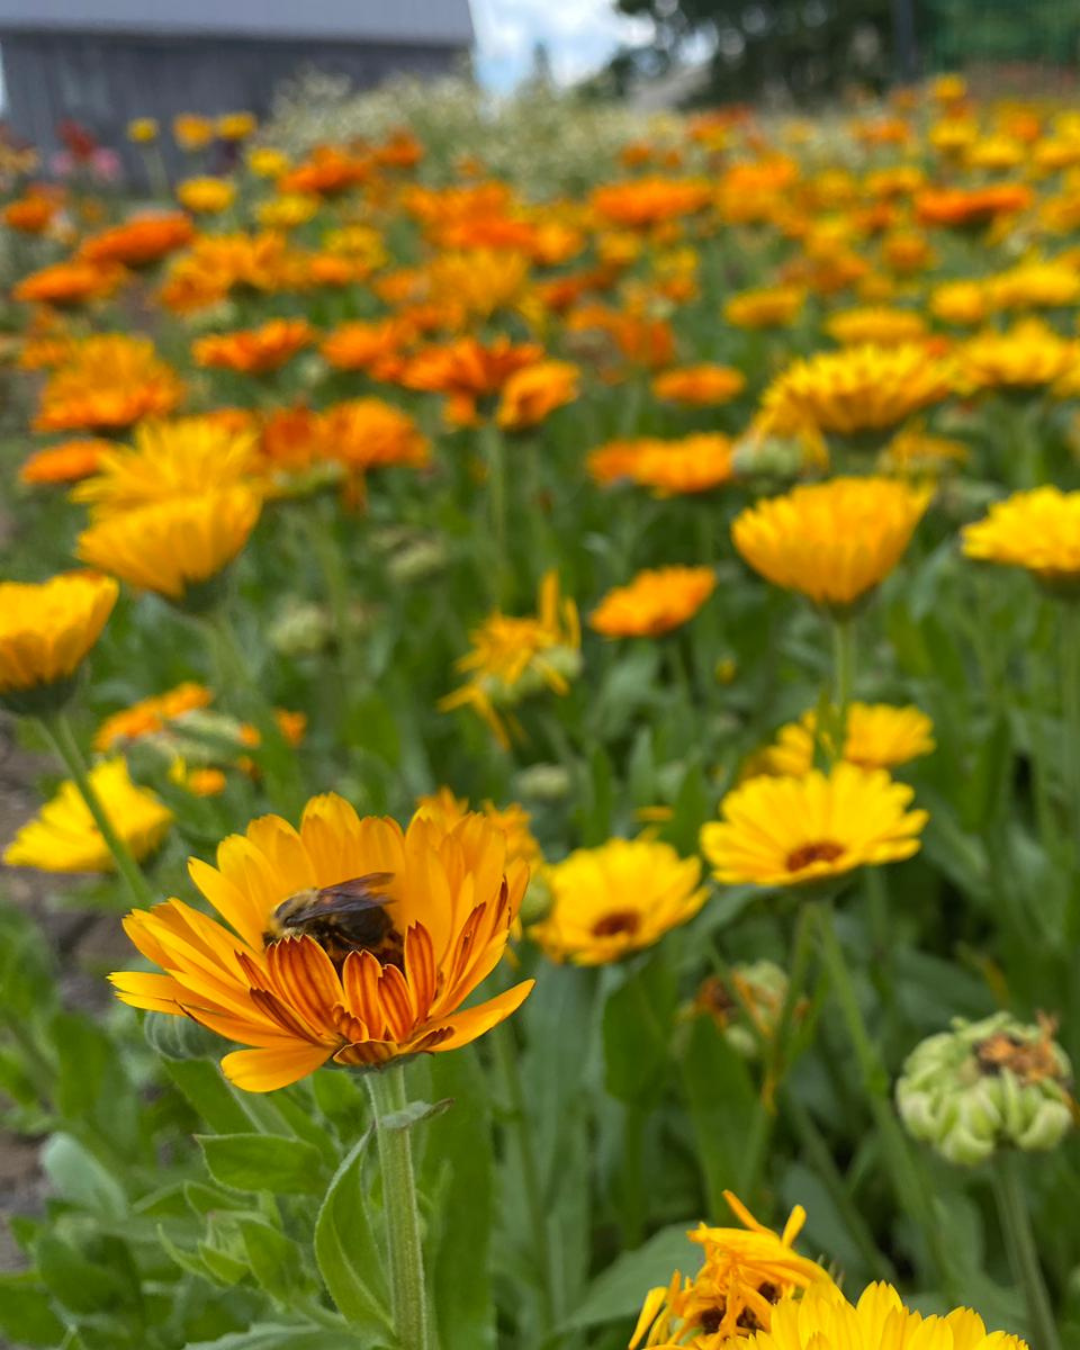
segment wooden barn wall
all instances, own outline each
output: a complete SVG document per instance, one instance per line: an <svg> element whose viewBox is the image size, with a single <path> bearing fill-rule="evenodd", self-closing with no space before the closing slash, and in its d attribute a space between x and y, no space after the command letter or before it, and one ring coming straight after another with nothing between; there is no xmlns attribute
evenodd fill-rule
<svg viewBox="0 0 1080 1350"><path fill-rule="evenodd" d="M323 41L285 42L231 40L108 38L95 35L0 34L9 121L15 131L48 152L60 147L54 129L63 118L73 118L90 128L103 142L125 153L134 172L139 162L126 146L124 132L129 119L153 115L165 126L179 112L197 112L210 115L239 109L266 115L278 84L308 67L349 77L356 87L370 87L398 71L433 75L447 71L462 55L461 49L421 44L354 44Z"/></svg>

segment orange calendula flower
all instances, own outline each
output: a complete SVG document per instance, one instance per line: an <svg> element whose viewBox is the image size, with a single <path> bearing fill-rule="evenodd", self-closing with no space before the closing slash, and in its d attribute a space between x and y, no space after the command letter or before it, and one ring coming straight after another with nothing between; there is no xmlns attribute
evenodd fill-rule
<svg viewBox="0 0 1080 1350"><path fill-rule="evenodd" d="M697 858L683 859L670 844L647 838L635 840L613 839L598 848L577 850L566 859L543 870L540 883L552 894L551 906L544 920L529 929L529 935L552 961L588 966L607 964L656 944L667 931L688 921L700 910L708 895L701 885L701 864Z"/></svg>
<svg viewBox="0 0 1080 1350"><path fill-rule="evenodd" d="M126 275L121 268L75 261L55 264L27 275L12 289L12 298L21 303L47 304L65 308L80 306L112 295L124 281Z"/></svg>
<svg viewBox="0 0 1080 1350"><path fill-rule="evenodd" d="M700 433L673 440L647 440L631 465L629 477L636 485L650 488L657 497L702 493L713 490L731 481L735 473L733 444L728 437L720 433Z"/></svg>
<svg viewBox="0 0 1080 1350"><path fill-rule="evenodd" d="M355 321L341 325L330 332L320 345L320 351L325 360L336 369L348 371L366 371L376 378L393 378L401 368L401 353L415 335L415 329L405 319L391 318L373 322Z"/></svg>
<svg viewBox="0 0 1080 1350"><path fill-rule="evenodd" d="M725 403L738 396L745 389L746 379L741 372L730 367L713 364L702 364L668 370L653 378L652 389L656 397L667 401L691 405L710 406Z"/></svg>
<svg viewBox="0 0 1080 1350"><path fill-rule="evenodd" d="M657 636L670 631L689 621L705 603L715 589L716 579L712 567L670 567L641 571L629 584L609 591L590 616L589 623L594 630L608 637Z"/></svg>
<svg viewBox="0 0 1080 1350"><path fill-rule="evenodd" d="M34 426L37 431L90 430L115 431L124 429L147 417L161 417L172 411L183 397L184 387L175 371L158 357L150 339L117 334L88 337L76 347L69 362L57 369L46 384Z"/></svg>
<svg viewBox="0 0 1080 1350"><path fill-rule="evenodd" d="M482 802L481 810L486 819L505 833L508 861L520 860L531 867L543 861L541 848L530 828L531 816L521 805L514 803L498 809L491 800ZM442 787L435 793L417 798L416 815L440 821L447 830L465 819L470 810L467 799L458 798L448 787Z"/></svg>
<svg viewBox="0 0 1080 1350"><path fill-rule="evenodd" d="M504 384L495 419L500 427L508 431L520 431L537 426L554 411L576 400L579 394L581 373L577 365L562 361L542 361L526 366L512 374Z"/></svg>
<svg viewBox="0 0 1080 1350"><path fill-rule="evenodd" d="M69 681L100 635L115 604L119 590L113 579L80 572L59 575L43 583L0 582L0 701L12 705L41 694L44 708L54 694L61 696L69 691Z"/></svg>
<svg viewBox="0 0 1080 1350"><path fill-rule="evenodd" d="M79 249L79 257L88 262L102 264L111 263L137 269L150 265L191 242L195 234L194 225L188 216L180 212L144 215L91 236L84 240Z"/></svg>
<svg viewBox="0 0 1080 1350"><path fill-rule="evenodd" d="M954 187L926 189L915 197L915 213L922 224L965 229L981 228L997 217L1014 214L1030 206L1034 198L1033 189L1023 184L1003 183L974 188Z"/></svg>
<svg viewBox="0 0 1080 1350"><path fill-rule="evenodd" d="M445 394L449 399L448 416L458 425L468 425L476 418L476 401L489 399L501 392L510 377L518 371L543 360L543 350L536 344L513 344L508 337L499 337L487 345L472 336L458 339L448 344L424 348L409 359L401 375L401 383L407 388Z"/></svg>
<svg viewBox="0 0 1080 1350"><path fill-rule="evenodd" d="M22 233L33 235L43 234L49 227L59 212L61 204L59 198L55 194L31 190L24 196L8 203L0 213L0 219L10 228Z"/></svg>
<svg viewBox="0 0 1080 1350"><path fill-rule="evenodd" d="M931 499L933 489L878 477L841 477L817 484L798 486L785 495L763 500L741 512L732 526L732 537L738 551L749 565L774 584L800 593L817 603L843 612L876 587L897 565Z"/></svg>
<svg viewBox="0 0 1080 1350"><path fill-rule="evenodd" d="M374 468L396 465L418 468L426 467L430 459L430 444L410 416L395 406L377 398L361 398L336 404L327 409L321 420L321 437L325 458L340 462L353 472L362 473Z"/></svg>
<svg viewBox="0 0 1080 1350"><path fill-rule="evenodd" d="M510 616L495 611L469 634L473 649L454 664L468 678L464 685L438 702L441 712L470 706L487 722L503 747L509 746L510 732L517 729L509 710L527 698L546 689L558 695L568 694L571 680L580 672L580 625L577 609L572 599L560 599L558 576L553 570L545 575L540 588L536 615Z"/></svg>
<svg viewBox="0 0 1080 1350"><path fill-rule="evenodd" d="M884 770L869 771L840 760L827 775L815 770L797 777L755 776L730 792L721 803L721 821L704 824L701 831L701 848L714 867L716 878L724 884L795 885L842 875L864 865L876 865L909 858L921 847L918 838L929 817L924 810L909 810L915 792L909 785L893 782Z"/></svg>
<svg viewBox="0 0 1080 1350"><path fill-rule="evenodd" d="M106 440L91 438L73 440L56 445L45 447L34 452L21 464L18 475L20 482L29 485L59 484L77 482L97 472L102 453L113 449L113 442Z"/></svg>
<svg viewBox="0 0 1080 1350"><path fill-rule="evenodd" d="M213 694L205 686L188 681L162 694L146 698L108 717L99 727L94 739L94 749L104 754L124 743L157 733L165 729L169 723L189 712L207 707L213 701Z"/></svg>
<svg viewBox="0 0 1080 1350"><path fill-rule="evenodd" d="M714 188L704 180L657 177L635 179L622 183L603 186L594 190L591 200L593 208L601 217L624 228L645 229L700 211L713 200Z"/></svg>
<svg viewBox="0 0 1080 1350"><path fill-rule="evenodd" d="M255 328L201 338L193 344L192 353L197 365L225 369L244 374L262 375L279 369L315 339L315 331L306 319L273 319Z"/></svg>
<svg viewBox="0 0 1080 1350"><path fill-rule="evenodd" d="M242 551L260 515L260 497L243 487L231 487L195 496L173 498L134 510L104 517L78 536L77 553L81 560L112 574L136 588L153 591L176 602L196 607L212 596L205 585Z"/></svg>
<svg viewBox="0 0 1080 1350"><path fill-rule="evenodd" d="M218 849L216 869L194 858L189 866L193 880L219 916L212 919L178 900L129 915L125 929L142 954L166 974L120 973L111 977L121 999L135 1007L187 1017L249 1048L226 1054L221 1065L228 1079L244 1090L263 1092L289 1085L327 1063L372 1070L413 1054L447 1051L469 1043L515 1012L533 988L531 979L470 1009L463 1003L501 960L529 877L525 864L507 861L504 833L477 814L449 827L417 815L405 831L392 819L360 818L348 803L332 793L309 801L298 830L276 815L252 821L245 836L231 836ZM318 894L365 887L377 901L363 925L340 924L331 935L310 913Z"/></svg>
<svg viewBox="0 0 1080 1350"><path fill-rule="evenodd" d="M769 1329L778 1303L797 1305L797 1296L816 1287L836 1288L824 1267L794 1251L794 1243L806 1220L805 1210L796 1205L780 1235L759 1223L731 1191L724 1191L724 1197L744 1228L716 1228L702 1224L687 1235L703 1249L703 1266L692 1280L675 1272L669 1285L654 1288L647 1296L630 1344L630 1350L638 1348L716 1350Z"/></svg>
<svg viewBox="0 0 1080 1350"><path fill-rule="evenodd" d="M824 352L791 364L763 394L762 407L777 429L791 431L810 426L829 433L855 435L864 432L890 429L922 409L946 398L952 391L953 368L949 362L932 354L923 344L907 343L893 347L864 345L833 352Z"/></svg>

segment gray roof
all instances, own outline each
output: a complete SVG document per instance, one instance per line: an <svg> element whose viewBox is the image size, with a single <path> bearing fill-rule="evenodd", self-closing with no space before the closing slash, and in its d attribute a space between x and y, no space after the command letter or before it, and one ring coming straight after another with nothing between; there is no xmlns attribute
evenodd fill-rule
<svg viewBox="0 0 1080 1350"><path fill-rule="evenodd" d="M183 4L172 0L0 0L0 33L60 32L198 37L327 38L359 42L411 42L468 46L474 37L468 0L306 0L183 0Z"/></svg>

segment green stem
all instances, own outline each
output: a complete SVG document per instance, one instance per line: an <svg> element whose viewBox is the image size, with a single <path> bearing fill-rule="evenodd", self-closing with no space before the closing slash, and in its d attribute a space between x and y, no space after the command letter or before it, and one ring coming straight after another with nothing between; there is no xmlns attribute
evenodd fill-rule
<svg viewBox="0 0 1080 1350"><path fill-rule="evenodd" d="M1069 816L1076 862L1080 866L1080 602L1068 600L1063 604L1061 619L1061 660L1062 702L1065 732L1066 785L1069 798Z"/></svg>
<svg viewBox="0 0 1080 1350"><path fill-rule="evenodd" d="M221 606L215 606L198 618L202 628L208 637L216 667L218 686L222 693L231 694L233 702L243 718L253 724L259 735L260 762L265 770L271 796L278 809L296 814L303 808L304 798L295 753L285 740L274 716L273 710L251 673L247 657L237 641L233 628Z"/></svg>
<svg viewBox="0 0 1080 1350"><path fill-rule="evenodd" d="M644 1181L645 1131L648 1115L645 1108L635 1103L627 1103L624 1112L622 1190L623 1188L623 1250L632 1251L639 1247L644 1239L646 1224L646 1202Z"/></svg>
<svg viewBox="0 0 1080 1350"><path fill-rule="evenodd" d="M1053 1309L1040 1264L1019 1168L1019 1156L1010 1148L1000 1150L994 1161L992 1176L1001 1222L1014 1273L1023 1291L1029 1315L1032 1343L1036 1350L1059 1350L1061 1345Z"/></svg>
<svg viewBox="0 0 1080 1350"><path fill-rule="evenodd" d="M552 1252L531 1126L518 1059L518 1049L512 1027L504 1023L494 1028L489 1034L501 1078L508 1098L509 1120L517 1150L520 1173L523 1183L534 1252L534 1260L539 1273L545 1329L554 1324L555 1310Z"/></svg>
<svg viewBox="0 0 1080 1350"><path fill-rule="evenodd" d="M743 1195L753 1198L764 1163L776 1118L775 1096L786 1066L788 1046L796 1010L805 990L813 944L814 906L807 904L800 908L794 935L788 987L779 1018L765 1055L765 1071L761 1097L758 1101L747 1144L742 1171Z"/></svg>
<svg viewBox="0 0 1080 1350"><path fill-rule="evenodd" d="M488 472L488 493L495 564L493 572L494 602L497 608L509 602L509 575L507 539L507 488L505 466L505 443L502 432L496 423L489 419L481 430L481 439Z"/></svg>
<svg viewBox="0 0 1080 1350"><path fill-rule="evenodd" d="M302 526L320 570L327 604L331 613L336 641L346 711L350 708L357 694L366 681L351 608L350 583L343 554L334 535L334 520L304 512L301 516Z"/></svg>
<svg viewBox="0 0 1080 1350"><path fill-rule="evenodd" d="M374 1111L388 1247L393 1321L400 1350L430 1350L432 1344L424 1275L420 1222L409 1129L401 1120L390 1119L405 1111L407 1100L403 1066L398 1062L365 1076Z"/></svg>
<svg viewBox="0 0 1080 1350"><path fill-rule="evenodd" d="M932 1192L925 1174L913 1156L907 1139L892 1108L887 1072L865 1022L848 965L835 929L832 904L826 903L817 907L818 927L823 960L854 1050L884 1153L884 1159L899 1207L911 1215L921 1232L943 1288L953 1303L959 1301L960 1294L952 1259L944 1242Z"/></svg>
<svg viewBox="0 0 1080 1350"><path fill-rule="evenodd" d="M855 620L849 615L844 616L832 615L833 699L836 723L835 757L841 759L846 745L848 710L853 691L855 656Z"/></svg>
<svg viewBox="0 0 1080 1350"><path fill-rule="evenodd" d="M124 841L115 830L91 781L88 769L66 715L62 710L40 718L40 725L46 738L70 775L105 843L114 861L117 871L125 882L136 906L146 907L154 904L154 896L139 866Z"/></svg>

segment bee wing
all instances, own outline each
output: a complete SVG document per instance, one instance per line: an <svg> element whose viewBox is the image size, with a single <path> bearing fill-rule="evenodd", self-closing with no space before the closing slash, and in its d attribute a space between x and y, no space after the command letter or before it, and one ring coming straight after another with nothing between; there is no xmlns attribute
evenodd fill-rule
<svg viewBox="0 0 1080 1350"><path fill-rule="evenodd" d="M384 906L389 899L384 890L394 877L392 873L378 872L343 881L321 889L314 907L323 915L330 913L341 914L360 912L364 910Z"/></svg>

